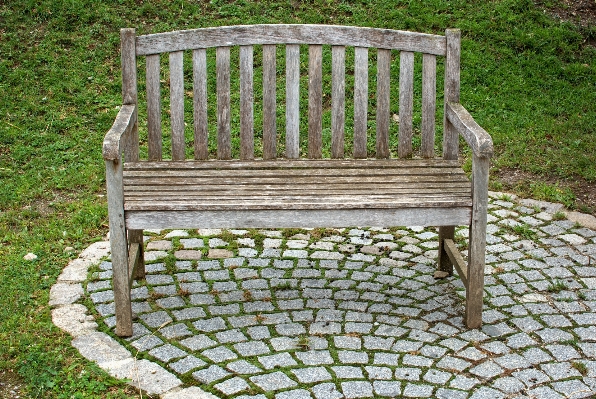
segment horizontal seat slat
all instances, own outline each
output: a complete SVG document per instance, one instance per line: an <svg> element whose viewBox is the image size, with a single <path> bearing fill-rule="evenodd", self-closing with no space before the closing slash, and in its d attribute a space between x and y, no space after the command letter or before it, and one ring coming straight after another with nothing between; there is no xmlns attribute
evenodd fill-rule
<svg viewBox="0 0 596 399"><path fill-rule="evenodd" d="M379 176L441 176L445 175L460 176L466 180L468 180L464 172L459 168L432 168L407 168L367 169L363 170L350 168L336 169L283 169L283 177L315 176L340 177L356 177ZM269 170L220 170L214 169L202 170L199 175L197 170L179 169L165 169L163 170L137 170L125 171L124 175L126 179L131 179L154 178L157 176L168 177L176 177L180 178L197 176L204 177L253 177L258 178L275 176L279 176L281 169Z"/></svg>
<svg viewBox="0 0 596 399"><path fill-rule="evenodd" d="M125 211L193 211L252 210L275 211L281 210L384 209L415 208L471 208L471 185L463 170L455 162L429 161L424 162L391 160L324 161L278 160L272 161L239 162L229 161L205 162L178 162L172 167L160 170L153 167L162 163L130 164L125 164L124 181ZM246 168L236 169L237 164L243 164ZM414 163L412 167L405 166Z"/></svg>
<svg viewBox="0 0 596 399"><path fill-rule="evenodd" d="M315 185L306 185L300 188L290 187L283 187L271 185L240 185L236 186L224 185L182 186L126 186L127 196L140 195L140 193L147 193L143 195L153 195L154 192L169 193L201 193L206 195L211 193L240 192L244 193L255 192L263 193L263 195L271 195L277 193L283 193L285 194L295 192L302 193L305 191L315 192L319 195L350 192L351 193L367 193L380 191L385 194L418 193L433 193L438 192L440 188L445 192L462 193L469 196L470 192L469 184L461 183L453 183L444 187L439 184L429 184L422 186L417 186L406 184L395 185L379 184L369 184L365 186L359 186L355 187L351 184Z"/></svg>
<svg viewBox="0 0 596 399"><path fill-rule="evenodd" d="M148 161L136 162L127 162L124 166L125 171L140 170L161 170L168 169L172 170L185 169L214 169L218 170L231 169L237 170L242 169L302 169L306 168L319 169L335 169L342 168L365 169L392 168L415 168L419 167L448 168L461 168L457 160L438 159L411 159L407 160L389 159L333 159L317 160L297 159L289 160L285 159L273 160L257 160L253 161L231 160L211 160L199 162L187 161L178 162L174 161L170 161L152 162Z"/></svg>

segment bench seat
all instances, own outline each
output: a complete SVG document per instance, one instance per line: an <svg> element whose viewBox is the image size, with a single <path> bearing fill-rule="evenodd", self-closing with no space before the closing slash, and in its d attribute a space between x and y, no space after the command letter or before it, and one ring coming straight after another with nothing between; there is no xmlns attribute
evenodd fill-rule
<svg viewBox="0 0 596 399"><path fill-rule="evenodd" d="M472 206L470 181L457 162L438 159L422 160L304 160L172 162L138 162L125 164L123 175L125 218L131 228L156 228L203 227L210 225L221 227L236 227L249 225L257 227L302 227L315 225L319 227L337 227L346 225L345 217L353 218L353 225L387 225L387 218L392 218L394 225L442 225L469 224ZM276 213L267 216L268 211Z"/></svg>

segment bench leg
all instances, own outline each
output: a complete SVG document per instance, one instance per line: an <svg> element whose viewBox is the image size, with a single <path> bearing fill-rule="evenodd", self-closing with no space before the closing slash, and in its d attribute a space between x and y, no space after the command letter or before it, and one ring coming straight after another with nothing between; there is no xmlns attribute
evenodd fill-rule
<svg viewBox="0 0 596 399"><path fill-rule="evenodd" d="M125 225L123 199L122 178L122 163L118 162L106 161L106 176L108 199L108 212L110 231L110 237L111 255L113 276L112 279L115 303L116 321L116 334L120 336L132 336L132 316L130 290L129 259L129 252L127 234Z"/></svg>
<svg viewBox="0 0 596 399"><path fill-rule="evenodd" d="M453 275L453 264L450 259L445 250L444 239L454 239L455 226L440 226L439 229L439 240L438 261L437 270L449 273L449 275Z"/></svg>
<svg viewBox="0 0 596 399"><path fill-rule="evenodd" d="M138 260L135 266L134 280L137 280L145 278L145 267L144 256L143 230L128 230L128 239L130 244L133 245L138 242L139 246L139 251Z"/></svg>
<svg viewBox="0 0 596 399"><path fill-rule="evenodd" d="M472 219L470 228L468 266L468 282L466 292L465 324L469 328L479 328L482 323L482 317L485 261L486 236L488 194L488 181L489 159L474 156L473 163L473 200Z"/></svg>

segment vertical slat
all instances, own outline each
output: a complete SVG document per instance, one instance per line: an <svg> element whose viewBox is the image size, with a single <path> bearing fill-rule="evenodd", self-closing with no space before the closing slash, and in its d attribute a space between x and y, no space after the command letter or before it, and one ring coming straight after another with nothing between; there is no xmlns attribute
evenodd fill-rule
<svg viewBox="0 0 596 399"><path fill-rule="evenodd" d="M170 81L170 114L172 137L171 135L172 147L172 160L179 161L185 159L184 121L184 88L183 65L183 51L178 51L169 53Z"/></svg>
<svg viewBox="0 0 596 399"><path fill-rule="evenodd" d="M331 150L333 158L344 158L344 152L345 116L345 46L332 46L332 110L331 121L332 137Z"/></svg>
<svg viewBox="0 0 596 399"><path fill-rule="evenodd" d="M121 30L121 57L122 79L122 90L123 104L138 104L137 77L136 52L136 29L126 28ZM125 139L125 161L130 162L134 162L139 160L139 144L137 115L134 115L135 124L129 135Z"/></svg>
<svg viewBox="0 0 596 399"><path fill-rule="evenodd" d="M422 99L422 112L421 131L422 135L421 150L423 158L434 158L435 125L436 105L436 56L429 54L423 54Z"/></svg>
<svg viewBox="0 0 596 399"><path fill-rule="evenodd" d="M254 159L254 134L253 111L253 45L240 46L240 157L245 160L250 159Z"/></svg>
<svg viewBox="0 0 596 399"><path fill-rule="evenodd" d="M309 45L309 92L308 115L308 157L312 159L322 158L322 45Z"/></svg>
<svg viewBox="0 0 596 399"><path fill-rule="evenodd" d="M217 155L218 159L231 159L230 114L230 47L218 47L216 51L217 99L218 146L217 151Z"/></svg>
<svg viewBox="0 0 596 399"><path fill-rule="evenodd" d="M276 156L276 92L276 45L263 45L263 159L274 159Z"/></svg>
<svg viewBox="0 0 596 399"><path fill-rule="evenodd" d="M367 124L368 102L368 48L360 47L355 47L354 87L354 158L367 158Z"/></svg>
<svg viewBox="0 0 596 399"><path fill-rule="evenodd" d="M446 105L449 102L459 102L460 96L460 50L461 32L457 29L447 29L445 34L447 46L446 53L445 66L444 99ZM458 133L447 119L448 118L444 117L443 159L454 160L458 159Z"/></svg>
<svg viewBox="0 0 596 399"><path fill-rule="evenodd" d="M482 315L485 259L486 237L488 194L489 168L489 158L473 155L472 177L473 191L473 197L472 220L470 228L468 265L468 284L466 288L466 300L465 323L468 328L479 328L482 323Z"/></svg>
<svg viewBox="0 0 596 399"><path fill-rule="evenodd" d="M299 90L300 68L300 62L299 55L300 49L299 45L293 44L286 46L286 158L299 158Z"/></svg>
<svg viewBox="0 0 596 399"><path fill-rule="evenodd" d="M401 51L400 56L400 75L399 122L399 135L398 154L399 158L407 158L412 156L413 116L413 92L414 52Z"/></svg>
<svg viewBox="0 0 596 399"><path fill-rule="evenodd" d="M389 124L390 112L389 108L390 96L390 73L391 51L386 49L378 49L377 62L377 98L376 121L376 158L389 158Z"/></svg>
<svg viewBox="0 0 596 399"><path fill-rule="evenodd" d="M162 159L161 103L160 80L160 54L146 56L146 79L147 101L148 146L148 159L151 161L158 161Z"/></svg>
<svg viewBox="0 0 596 399"><path fill-rule="evenodd" d="M208 140L207 117L207 82L206 59L206 49L194 49L193 54L193 107L194 131L194 147L195 159L203 160L208 158Z"/></svg>

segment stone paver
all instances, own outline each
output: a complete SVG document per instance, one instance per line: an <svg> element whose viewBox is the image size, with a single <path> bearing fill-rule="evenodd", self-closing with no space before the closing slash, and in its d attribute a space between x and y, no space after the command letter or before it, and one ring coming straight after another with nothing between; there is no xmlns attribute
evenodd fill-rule
<svg viewBox="0 0 596 399"><path fill-rule="evenodd" d="M111 329L115 324L110 261L101 263L110 245L94 243L97 257L85 264L73 259L51 294L54 323L77 337L73 342L85 355L123 378L133 363L132 353L140 352L164 366L141 360L145 370L161 370L165 387L178 387L181 379L199 385L166 394L167 399L183 399L200 391L205 398L265 398L267 392L276 399L328 399L377 397L496 398L537 398L590 397L596 395L596 270L596 231L588 227L576 228L575 221L555 220L557 205L523 200L490 192L483 328L469 331L462 323L464 288L456 276L434 280L433 275L438 243L437 229L413 226L390 229L357 228L334 231L332 235L320 237L306 231L288 236L273 230L259 232L266 238L252 237L249 231L228 231L217 229L154 231L147 241L147 277L133 288L133 310L137 316L133 337L122 341L127 348L115 349L119 343L93 338L99 322ZM537 232L533 241L520 237L509 227L521 224ZM99 316L94 320L78 301L87 295ZM97 264L92 281L85 281L87 269ZM177 260L166 267L163 257L173 256ZM465 240L467 228L456 228ZM151 382L150 375L139 378Z"/></svg>

